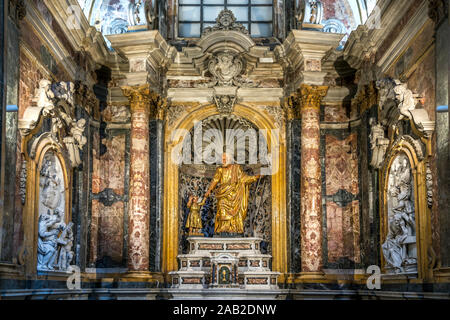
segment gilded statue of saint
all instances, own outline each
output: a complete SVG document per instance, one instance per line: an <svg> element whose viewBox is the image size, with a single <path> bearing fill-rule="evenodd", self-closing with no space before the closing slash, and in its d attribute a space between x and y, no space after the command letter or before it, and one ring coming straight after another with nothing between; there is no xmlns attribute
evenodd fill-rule
<svg viewBox="0 0 450 320"><path fill-rule="evenodd" d="M189 210L189 214L186 223L186 229L188 229L188 235L191 236L204 236L201 232L202 226L202 221L200 211L202 207L205 203L206 198L201 202L199 202L199 200L197 196L191 196L189 199L187 206Z"/></svg>
<svg viewBox="0 0 450 320"><path fill-rule="evenodd" d="M223 165L218 168L205 196L205 199L209 197L212 191L215 190L215 194L217 201L217 212L215 220L215 234L227 233L228 234L244 234L244 223L247 213L249 198L249 189L250 185L258 180L262 176L250 176L246 175L241 166L237 164L231 164L231 158L225 153L222 158Z"/></svg>

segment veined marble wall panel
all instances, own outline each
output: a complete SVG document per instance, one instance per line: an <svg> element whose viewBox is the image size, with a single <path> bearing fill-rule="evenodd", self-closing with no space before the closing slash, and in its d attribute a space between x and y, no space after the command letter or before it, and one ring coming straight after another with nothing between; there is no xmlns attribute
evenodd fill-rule
<svg viewBox="0 0 450 320"><path fill-rule="evenodd" d="M342 207L331 201L327 201L326 207L327 209L327 235L328 257L328 263L341 263L346 260L356 263L362 262L360 258L361 254L359 238L359 225L360 221L359 216L360 212L359 207L359 201L354 201L350 204L344 207Z"/></svg>
<svg viewBox="0 0 450 320"><path fill-rule="evenodd" d="M355 195L359 194L358 171L358 161L356 152L357 142L357 134L351 134L348 138L342 140L332 135L326 135L326 160L326 195L329 196L336 194L340 190L344 190Z"/></svg>
<svg viewBox="0 0 450 320"><path fill-rule="evenodd" d="M127 150L128 141L127 132L120 131L107 137L101 141L105 147L106 152L100 155L101 148L93 147L92 178L92 212L90 234L90 252L89 265L92 267L121 267L125 259L125 249L124 236L126 232L126 203L128 186L125 180L127 176L126 172L127 166ZM96 131L93 136L94 146L99 146L100 134Z"/></svg>
<svg viewBox="0 0 450 320"><path fill-rule="evenodd" d="M360 230L360 199L358 151L358 133L345 130L325 130L322 134L322 141L324 145L322 154L323 158L324 200L323 212L326 237L323 244L325 248L324 252L325 264L328 267L341 269L352 268L361 263ZM333 107L343 116L345 108ZM327 108L324 108L324 116L327 117Z"/></svg>
<svg viewBox="0 0 450 320"><path fill-rule="evenodd" d="M96 267L110 267L114 265L120 266L122 264L124 244L124 231L123 227L124 215L124 203L120 201L115 203L111 206L106 206L97 200L93 200L92 205L92 213L97 223L97 235L98 239L97 244L97 256Z"/></svg>

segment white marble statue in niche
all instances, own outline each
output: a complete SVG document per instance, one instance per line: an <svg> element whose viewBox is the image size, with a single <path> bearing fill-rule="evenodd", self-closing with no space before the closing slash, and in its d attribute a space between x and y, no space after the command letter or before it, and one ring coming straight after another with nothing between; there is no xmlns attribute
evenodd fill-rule
<svg viewBox="0 0 450 320"><path fill-rule="evenodd" d="M393 162L389 174L389 181L387 194L388 214L388 234L385 242L382 246L383 253L386 261L386 269L388 273L417 273L417 267L416 228L415 220L414 191L413 177L409 160L405 154L400 154Z"/></svg>
<svg viewBox="0 0 450 320"><path fill-rule="evenodd" d="M39 210L38 233L38 257L37 269L41 271L51 271L55 270L62 271L67 271L74 254L72 250L73 240L73 223L65 224L65 210L64 177L63 170L60 161L53 152L48 152L45 156L40 172L39 195Z"/></svg>

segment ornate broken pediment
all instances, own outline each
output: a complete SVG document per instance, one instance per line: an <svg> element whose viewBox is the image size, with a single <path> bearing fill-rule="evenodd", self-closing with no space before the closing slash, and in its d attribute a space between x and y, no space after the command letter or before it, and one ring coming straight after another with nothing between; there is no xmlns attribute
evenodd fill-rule
<svg viewBox="0 0 450 320"><path fill-rule="evenodd" d="M248 30L241 24L236 22L236 18L231 10L225 9L220 12L220 13L216 20L217 24L211 27L205 28L202 34L202 37L211 33L215 31L237 31L245 34L249 34Z"/></svg>
<svg viewBox="0 0 450 320"><path fill-rule="evenodd" d="M22 137L26 137L33 133L42 119L47 118L51 119L51 128L49 133L52 139L58 144L65 147L68 152L72 167L78 167L82 162L80 156L80 152L88 140L84 135L86 120L82 118L77 120L74 116L74 101L75 85L70 82L63 82L53 83L46 79L39 81L39 88L37 89L31 106L26 109L23 116L19 121L19 131Z"/></svg>

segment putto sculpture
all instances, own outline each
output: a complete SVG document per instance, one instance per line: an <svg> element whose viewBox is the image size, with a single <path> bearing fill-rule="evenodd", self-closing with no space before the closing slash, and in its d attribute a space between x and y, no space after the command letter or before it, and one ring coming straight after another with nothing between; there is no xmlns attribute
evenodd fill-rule
<svg viewBox="0 0 450 320"><path fill-rule="evenodd" d="M72 167L78 167L81 163L80 152L88 140L84 135L86 123L86 119L76 119L74 115L74 103L75 85L70 82L63 82L53 83L46 79L42 79L39 83L39 87L36 91L33 104L26 109L23 116L19 121L19 130L22 136L27 136L35 129L39 122L41 117L47 118L51 118L51 127L50 131L52 138L56 143L66 147Z"/></svg>
<svg viewBox="0 0 450 320"><path fill-rule="evenodd" d="M371 128L370 139L372 154L370 165L376 169L380 169L384 163L385 157L386 152L389 145L389 140L385 136L385 132L384 127L375 120L375 118L370 118L370 124Z"/></svg>

